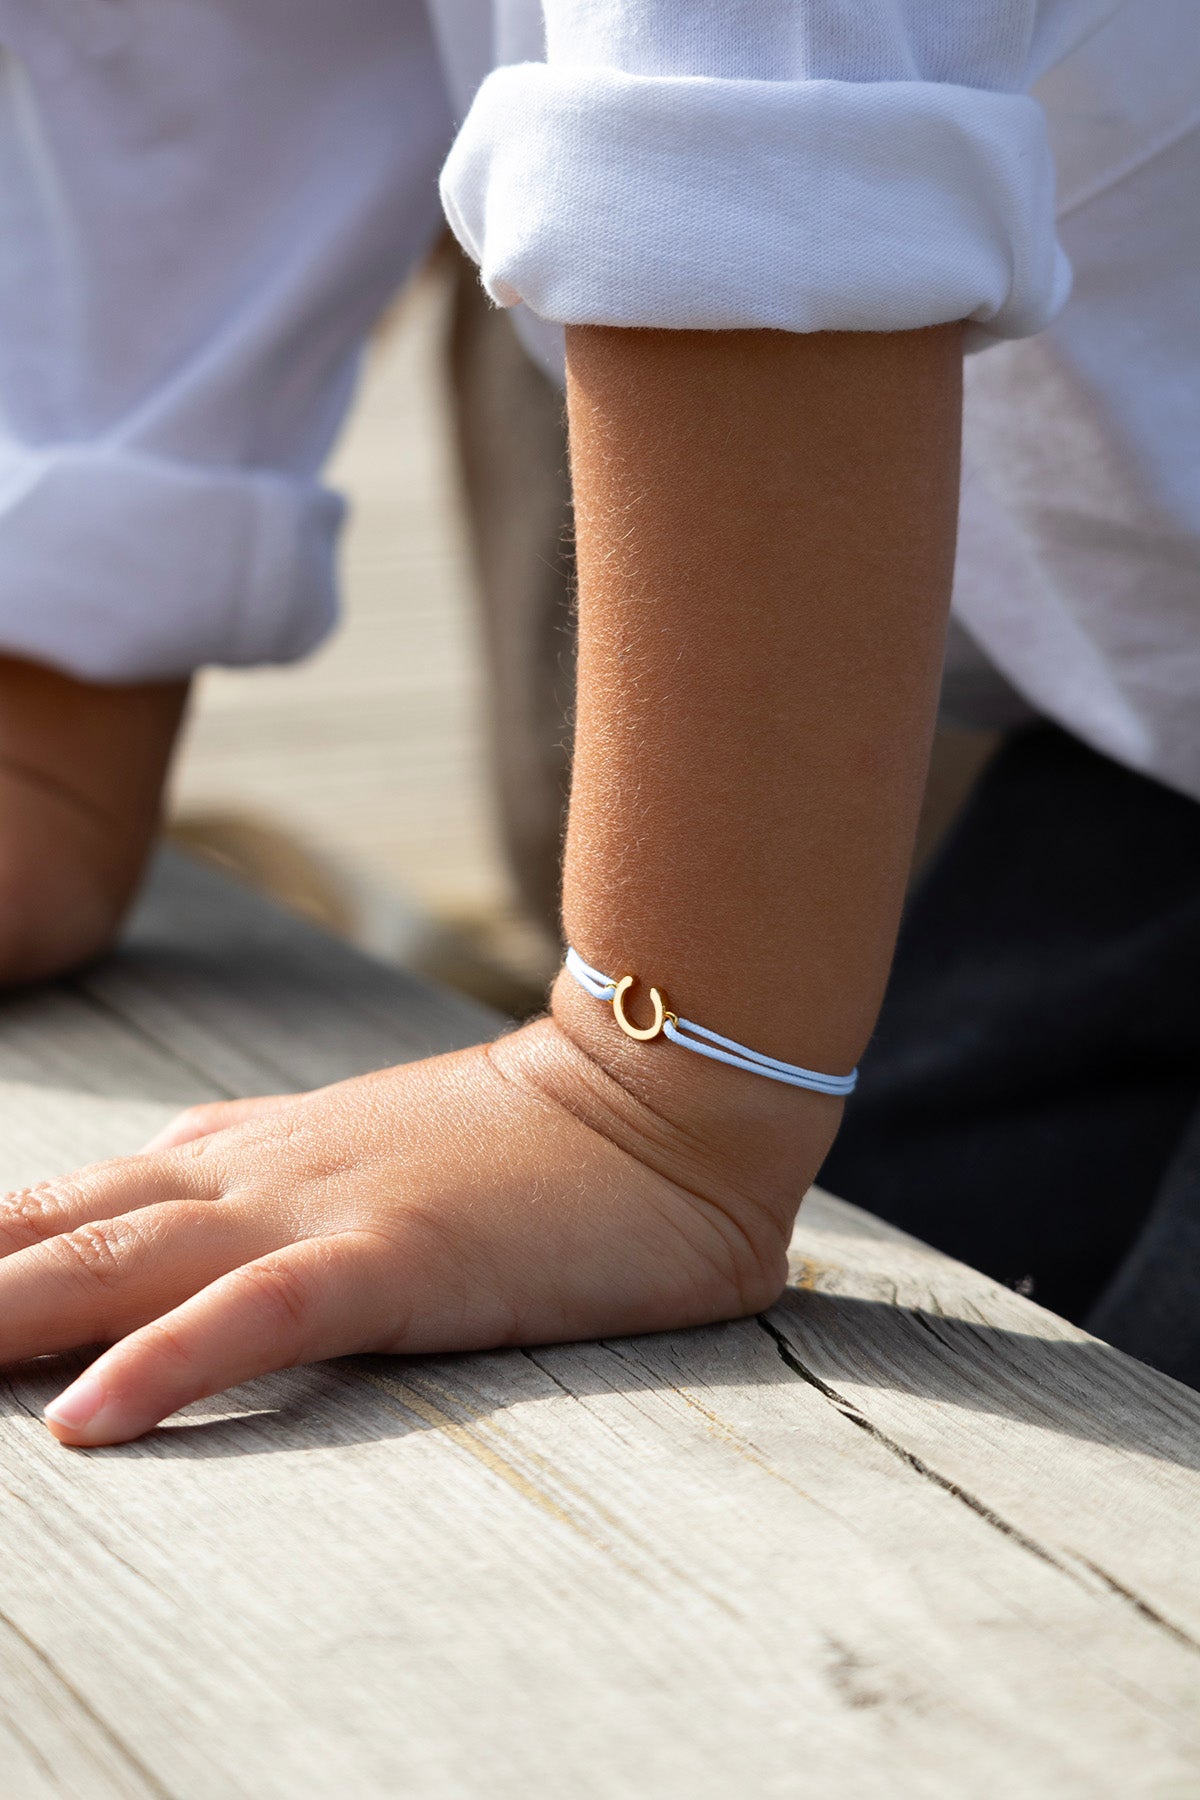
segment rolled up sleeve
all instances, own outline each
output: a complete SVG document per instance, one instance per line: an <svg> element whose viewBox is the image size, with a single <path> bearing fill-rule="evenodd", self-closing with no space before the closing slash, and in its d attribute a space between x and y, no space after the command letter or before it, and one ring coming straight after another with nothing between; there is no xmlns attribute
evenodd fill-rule
<svg viewBox="0 0 1200 1800"><path fill-rule="evenodd" d="M682 7L677 0L547 0L547 60L499 68L481 86L442 174L446 214L494 299L558 322L679 328L904 329L958 319L973 321L975 341L1030 334L1046 324L1066 298L1071 275L1054 230L1054 174L1041 110L1028 91L1049 46L1064 39L1062 8L1018 0L986 0L964 7L939 0L881 0L855 7L838 0L713 0ZM1073 23L1083 30L1087 8L1074 4Z"/></svg>
<svg viewBox="0 0 1200 1800"><path fill-rule="evenodd" d="M334 549L342 507L318 475L352 391L359 350L371 322L437 230L436 171L451 136L450 115L420 0L38 0L0 0L0 222L7 247L0 270L0 647L94 680L157 680L204 664L286 660L307 651L329 627L335 612Z"/></svg>

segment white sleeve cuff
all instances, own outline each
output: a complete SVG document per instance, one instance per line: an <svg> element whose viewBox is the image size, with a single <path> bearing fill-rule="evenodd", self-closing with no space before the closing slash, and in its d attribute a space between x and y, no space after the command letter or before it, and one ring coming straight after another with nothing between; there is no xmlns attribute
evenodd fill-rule
<svg viewBox="0 0 1200 1800"><path fill-rule="evenodd" d="M441 186L447 217L495 301L507 307L523 300L539 316L556 322L699 329L770 327L794 331L907 329L958 319L975 321L977 340L1032 334L1046 325L1068 296L1071 275L1054 230L1054 175L1040 107L1023 94L923 81L748 80L634 75L611 69L526 63L496 70L482 85L445 166Z"/></svg>
<svg viewBox="0 0 1200 1800"><path fill-rule="evenodd" d="M182 677L205 663L246 664L294 659L311 649L329 629L335 614L333 551L343 506L336 496L311 481L263 471L206 468L121 449L69 445L45 452L10 452L0 457L0 640L6 653L55 666L88 681L147 681Z"/></svg>
<svg viewBox="0 0 1200 1800"><path fill-rule="evenodd" d="M178 676L201 664L287 660L309 649L334 619L333 552L341 506L320 484L319 471L352 393L360 347L374 319L440 227L434 178L453 129L423 0L154 0L153 4L0 0L0 512L0 647L87 679L123 681Z"/></svg>

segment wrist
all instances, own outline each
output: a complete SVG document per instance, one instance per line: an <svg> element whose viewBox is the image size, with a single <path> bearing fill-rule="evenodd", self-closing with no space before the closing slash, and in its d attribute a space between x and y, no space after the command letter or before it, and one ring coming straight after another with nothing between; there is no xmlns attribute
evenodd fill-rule
<svg viewBox="0 0 1200 1800"><path fill-rule="evenodd" d="M544 1060L543 1077L563 1083L568 1105L595 1109L641 1143L640 1155L663 1159L663 1171L682 1184L755 1214L766 1213L788 1232L800 1202L831 1146L842 1115L842 1101L776 1082L696 1056L663 1037L641 1043L628 1038L617 1026L612 1007L593 1000L564 972L553 988L549 1018L539 1022L527 1048Z"/></svg>

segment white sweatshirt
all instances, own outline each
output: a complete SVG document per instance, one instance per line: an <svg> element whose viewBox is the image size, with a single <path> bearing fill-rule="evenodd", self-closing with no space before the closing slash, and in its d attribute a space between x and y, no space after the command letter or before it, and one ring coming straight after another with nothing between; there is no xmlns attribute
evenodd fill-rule
<svg viewBox="0 0 1200 1800"><path fill-rule="evenodd" d="M447 213L499 304L521 306L526 337L552 365L563 321L663 326L900 329L960 317L972 320L968 404L957 615L997 669L1035 706L1118 758L1200 796L1200 22L1194 0L501 0L300 0L0 0L0 646L95 679L137 679L304 654L332 623L338 501L320 485L320 468L349 398L363 334L438 229L437 169Z"/></svg>

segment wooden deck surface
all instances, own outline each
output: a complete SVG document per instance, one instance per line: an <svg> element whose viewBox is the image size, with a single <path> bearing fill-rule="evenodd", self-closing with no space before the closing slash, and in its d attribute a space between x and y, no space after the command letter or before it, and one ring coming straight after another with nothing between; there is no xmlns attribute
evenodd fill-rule
<svg viewBox="0 0 1200 1800"><path fill-rule="evenodd" d="M59 1448L36 1417L63 1380L61 1366L9 1370L0 1409L0 1788L5 1800L396 1797L412 1800L727 1800L747 1795L1189 1800L1200 1788L1200 1399L1005 1290L832 1199L811 1195L795 1239L793 1287L764 1317L708 1330L481 1356L346 1361L268 1378L190 1411L137 1445L85 1454ZM204 874L166 860L121 955L78 979L0 1007L0 1187L133 1147L174 1109L192 1099L311 1083L471 1039L491 1024L478 1009L374 964Z"/></svg>

